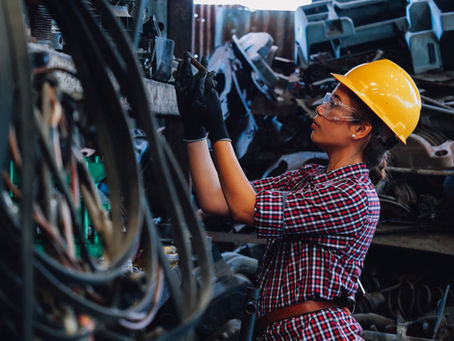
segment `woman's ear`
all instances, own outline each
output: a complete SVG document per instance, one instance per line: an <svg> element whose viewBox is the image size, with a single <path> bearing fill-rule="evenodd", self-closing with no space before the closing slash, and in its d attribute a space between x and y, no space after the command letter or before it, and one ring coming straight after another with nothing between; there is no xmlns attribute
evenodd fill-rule
<svg viewBox="0 0 454 341"><path fill-rule="evenodd" d="M365 121L354 125L354 139L356 140L361 139L365 137L371 132L372 128L371 122Z"/></svg>

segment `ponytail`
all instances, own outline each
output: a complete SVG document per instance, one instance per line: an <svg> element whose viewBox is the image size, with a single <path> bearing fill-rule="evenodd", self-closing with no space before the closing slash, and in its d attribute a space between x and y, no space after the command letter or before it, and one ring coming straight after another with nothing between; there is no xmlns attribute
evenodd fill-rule
<svg viewBox="0 0 454 341"><path fill-rule="evenodd" d="M386 174L385 170L388 158L388 150L392 148L398 141L394 134L390 130L374 113L370 121L372 128L370 139L363 151L364 160L369 170L369 176L373 184L376 185L382 180L386 179Z"/></svg>

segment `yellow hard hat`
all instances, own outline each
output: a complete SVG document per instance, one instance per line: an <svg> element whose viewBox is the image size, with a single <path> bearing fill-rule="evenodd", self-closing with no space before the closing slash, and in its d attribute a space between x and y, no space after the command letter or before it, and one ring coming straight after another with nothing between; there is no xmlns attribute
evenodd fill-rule
<svg viewBox="0 0 454 341"><path fill-rule="evenodd" d="M408 73L395 63L387 59L383 59L368 63L360 64L349 71L344 75L332 74L337 80L351 90L388 126L403 143L406 143L406 139L414 130L419 120L421 107L421 100L420 95L415 83Z"/></svg>

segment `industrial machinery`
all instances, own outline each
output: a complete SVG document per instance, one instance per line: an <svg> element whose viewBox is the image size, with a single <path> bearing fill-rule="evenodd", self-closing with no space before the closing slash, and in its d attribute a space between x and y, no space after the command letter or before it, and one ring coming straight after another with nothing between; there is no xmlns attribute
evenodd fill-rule
<svg viewBox="0 0 454 341"><path fill-rule="evenodd" d="M28 9L18 1L7 1L0 4L1 45L1 99L3 114L1 153L3 169L1 216L2 233L0 265L3 280L0 287L2 337L9 340L54 339L162 339L171 340L190 336L211 298L212 289L213 263L206 238L189 196L184 179L168 146L164 141L156 117L151 114L144 82L144 75L130 38L114 12L118 8L105 1L59 1L28 2ZM47 37L52 37L55 24L64 42L62 54L50 48L56 42L51 38L48 44L33 36L42 23L36 21L36 13L44 14L44 22L50 23ZM160 207L153 206L148 198L159 192L156 187L146 194L143 183L145 144L147 148L150 176L159 180ZM172 320L152 326L159 309L167 303L172 306ZM165 219L173 237L171 243L165 243L160 237L157 225L159 219ZM29 17L35 25L28 36L26 29L30 24L20 19ZM91 161L101 160L104 169L96 170ZM171 250L178 247L178 268ZM165 72L158 66L154 69L161 80ZM101 245L99 252L91 252L89 245ZM164 212L160 217L156 214L160 208Z"/></svg>
<svg viewBox="0 0 454 341"><path fill-rule="evenodd" d="M295 169L308 162L325 163L327 157L310 142L310 119L325 92L332 91L336 84L330 73L344 73L355 65L381 58L392 59L411 73L421 92L423 107L420 123L406 145L400 144L391 150L388 161L388 178L377 187L381 203L381 218L361 277L362 291L357 294L355 316L365 330L363 336L366 340L423 339L453 340L453 274L454 238L451 211L454 206L454 160L453 156L454 136L454 108L452 104L452 60L448 46L452 46L452 3L447 1L347 1L318 1L299 7L295 13L295 57L293 61L274 58L277 49L270 34L249 33L217 47L211 56L209 66L220 75L219 91L227 123L238 157L250 178L260 178ZM248 228L225 224L223 232L210 233L214 238L239 243L259 242ZM229 17L228 10L224 9L223 16ZM265 60L268 66L258 68ZM232 231L245 232L232 235Z"/></svg>
<svg viewBox="0 0 454 341"><path fill-rule="evenodd" d="M169 142L176 134L168 123L179 118L171 76L177 61L174 55L175 41L169 38L160 2L140 0L53 0L31 1L7 0L0 3L0 103L3 109L0 148L2 171L0 213L2 237L0 241L0 332L6 339L81 340L239 340L246 332L240 322L249 318L244 308L253 303L255 278L264 247L264 241L257 239L251 227L234 224L229 218L207 217L201 220L183 168ZM388 57L412 73L424 101L421 122L406 146L399 145L390 152L388 178L377 187L383 211L363 272L354 317L363 325L365 340L454 340L453 266L454 244L451 210L454 205L454 107L451 45L454 7L448 0L321 0L299 8L295 13L295 60L275 59L278 47L267 32L252 32L219 44L207 60L208 70L215 71L223 113L238 158L250 180L276 175L311 162L325 164L328 157L310 142L310 126L316 105L336 84L330 73L342 73L362 62Z"/></svg>

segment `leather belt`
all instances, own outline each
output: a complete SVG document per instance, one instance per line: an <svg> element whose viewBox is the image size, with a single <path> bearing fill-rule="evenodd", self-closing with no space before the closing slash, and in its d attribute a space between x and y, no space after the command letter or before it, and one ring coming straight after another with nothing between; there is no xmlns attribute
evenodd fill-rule
<svg viewBox="0 0 454 341"><path fill-rule="evenodd" d="M333 301L307 301L299 303L277 309L270 312L265 315L256 321L256 327L257 335L260 335L265 328L270 325L278 321L302 315L322 310L331 307L339 306L339 304ZM350 314L350 310L346 307L341 308L347 313Z"/></svg>

